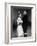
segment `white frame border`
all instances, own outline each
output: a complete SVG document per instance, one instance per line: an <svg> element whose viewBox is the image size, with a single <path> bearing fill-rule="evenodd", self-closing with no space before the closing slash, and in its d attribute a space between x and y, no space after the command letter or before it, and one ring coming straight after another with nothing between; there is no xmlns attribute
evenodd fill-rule
<svg viewBox="0 0 37 46"><path fill-rule="evenodd" d="M17 43L17 42L30 42L30 41L35 41L35 17L37 16L35 15L35 4L27 4L27 3L25 3L23 4L23 3L6 3L6 39L5 40L6 40L6 43L10 42L9 43ZM10 20L11 20L11 16L10 16L10 6L23 6L23 7L33 7L33 9L32 12L34 12L34 13L32 14L33 19L32 20L34 20L32 21L33 22L32 25L34 25L34 26L32 26L34 29L32 29L32 37L28 37L27 39L25 37L23 41L18 39L17 41L16 38L12 40L10 40L10 38L11 36L10 36L10 30L12 30L10 29L11 27L10 27L11 25L10 25L11 23L10 23L11 21ZM14 40L16 41L14 42ZM33 17L34 14L34 17ZM34 31L34 34L33 34ZM7 41L7 40L9 40ZM34 24L33 23L34 23ZM8 38L7 38L8 37ZM22 38L23 39L23 38Z"/></svg>

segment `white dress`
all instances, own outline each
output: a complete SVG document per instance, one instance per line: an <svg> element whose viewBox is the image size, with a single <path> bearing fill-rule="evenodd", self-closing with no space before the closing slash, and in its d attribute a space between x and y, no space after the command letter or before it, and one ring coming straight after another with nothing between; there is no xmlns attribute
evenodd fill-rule
<svg viewBox="0 0 37 46"><path fill-rule="evenodd" d="M17 28L17 32L19 37L21 36L25 36L24 35L22 24L19 25L19 23L23 23L23 22L19 16L17 20L17 26L18 24Z"/></svg>

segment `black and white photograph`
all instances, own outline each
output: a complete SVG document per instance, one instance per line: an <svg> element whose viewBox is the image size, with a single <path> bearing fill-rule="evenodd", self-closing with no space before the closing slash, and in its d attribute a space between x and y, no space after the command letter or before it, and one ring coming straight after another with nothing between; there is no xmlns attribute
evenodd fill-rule
<svg viewBox="0 0 37 46"><path fill-rule="evenodd" d="M31 36L31 13L32 7L17 7L19 6L15 7L17 6L11 6L11 38L20 37L27 37Z"/></svg>

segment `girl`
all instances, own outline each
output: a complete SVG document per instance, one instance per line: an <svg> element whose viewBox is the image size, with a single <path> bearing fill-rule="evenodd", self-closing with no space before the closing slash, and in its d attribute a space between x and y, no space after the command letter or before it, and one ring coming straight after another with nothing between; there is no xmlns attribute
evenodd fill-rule
<svg viewBox="0 0 37 46"><path fill-rule="evenodd" d="M21 14L21 12L18 16L17 21L17 29L18 37L22 36L20 37L24 36L24 34L22 24L23 22L21 18L22 17Z"/></svg>

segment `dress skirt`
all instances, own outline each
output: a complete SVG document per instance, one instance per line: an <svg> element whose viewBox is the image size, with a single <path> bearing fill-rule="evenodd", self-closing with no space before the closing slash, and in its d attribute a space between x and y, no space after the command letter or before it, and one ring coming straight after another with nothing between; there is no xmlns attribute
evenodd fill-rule
<svg viewBox="0 0 37 46"><path fill-rule="evenodd" d="M24 36L23 28L21 24L17 26L17 32L19 37L22 36Z"/></svg>

